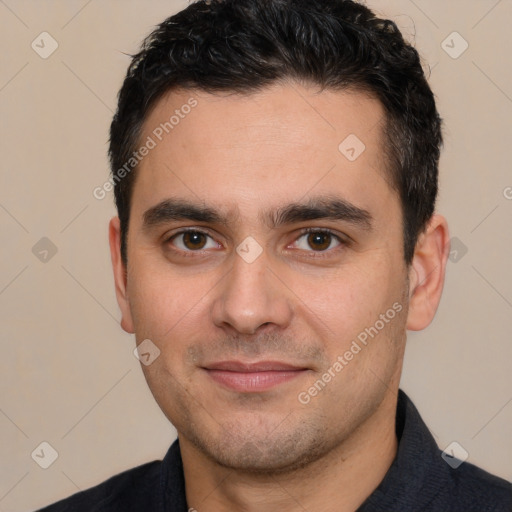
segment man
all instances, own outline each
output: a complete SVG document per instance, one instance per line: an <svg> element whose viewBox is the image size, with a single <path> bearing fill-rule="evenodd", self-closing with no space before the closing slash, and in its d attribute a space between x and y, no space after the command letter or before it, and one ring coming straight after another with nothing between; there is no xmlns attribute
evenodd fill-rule
<svg viewBox="0 0 512 512"><path fill-rule="evenodd" d="M110 221L109 234L117 297L124 331L135 333L144 375L157 402L179 435L162 462L151 462L43 510L52 511L326 511L512 511L512 485L465 462L454 470L445 461L414 406L399 387L407 330L422 330L432 321L441 297L449 245L446 220L434 212L442 125L416 51L408 45L392 22L376 18L368 8L349 0L215 0L196 2L161 24L148 38L128 69L111 129L110 153L118 216Z"/></svg>

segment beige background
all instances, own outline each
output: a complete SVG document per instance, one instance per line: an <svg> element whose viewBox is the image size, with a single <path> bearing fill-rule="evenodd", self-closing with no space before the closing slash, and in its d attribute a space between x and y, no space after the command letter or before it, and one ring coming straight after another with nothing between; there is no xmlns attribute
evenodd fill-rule
<svg viewBox="0 0 512 512"><path fill-rule="evenodd" d="M115 213L111 193L100 202L91 193L107 179L106 140L116 96L129 60L125 53L135 52L142 37L167 16L187 5L187 1L97 0L0 0L0 37L3 51L0 75L0 139L1 149L0 222L2 237L0 263L1 386L0 419L0 512L30 510L91 486L124 469L163 456L175 433L152 399L133 353L134 339L120 329L107 243L107 220ZM432 71L431 80L445 124L446 145L441 164L441 192L438 210L448 216L452 235L460 240L454 262L450 262L444 296L436 320L425 332L410 334L402 386L413 399L443 449L455 439L469 452L469 460L512 481L512 413L511 344L512 273L510 269L512 205L511 159L512 76L510 62L512 7L511 0L377 0L367 3L397 22L414 41ZM43 60L30 46L42 31L50 33L60 46L51 56ZM58 459L45 471L30 456L43 440L58 451ZM455 30L470 44L467 50L455 60L440 45ZM42 237L50 238L58 252L43 263L31 250ZM455 53L462 48L458 35L447 40Z"/></svg>

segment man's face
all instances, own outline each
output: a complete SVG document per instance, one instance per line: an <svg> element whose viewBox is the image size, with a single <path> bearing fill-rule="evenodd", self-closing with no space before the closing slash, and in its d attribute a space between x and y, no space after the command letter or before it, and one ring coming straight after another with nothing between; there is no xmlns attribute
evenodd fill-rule
<svg viewBox="0 0 512 512"><path fill-rule="evenodd" d="M127 299L123 306L123 328L135 332L138 344L148 338L162 352L143 372L160 407L177 429L181 440L225 466L255 470L283 470L314 460L350 438L351 434L380 414L396 393L403 355L407 309L407 268L403 260L402 215L397 193L390 187L385 170L384 110L378 101L358 92L318 91L291 84L278 85L248 96L229 94L211 95L198 91L172 92L159 101L144 124L141 145L150 135L157 144L140 163L133 192L128 236ZM153 131L178 111L180 119L159 142ZM183 109L193 97L198 106Z"/></svg>

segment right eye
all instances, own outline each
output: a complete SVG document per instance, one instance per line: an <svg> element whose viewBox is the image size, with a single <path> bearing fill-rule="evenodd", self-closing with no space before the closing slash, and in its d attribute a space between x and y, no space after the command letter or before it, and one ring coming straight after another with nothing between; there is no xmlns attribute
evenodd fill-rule
<svg viewBox="0 0 512 512"><path fill-rule="evenodd" d="M210 235L202 231L194 230L186 230L173 234L168 240L169 243L178 249L185 252L192 252L219 247L218 243L214 241Z"/></svg>

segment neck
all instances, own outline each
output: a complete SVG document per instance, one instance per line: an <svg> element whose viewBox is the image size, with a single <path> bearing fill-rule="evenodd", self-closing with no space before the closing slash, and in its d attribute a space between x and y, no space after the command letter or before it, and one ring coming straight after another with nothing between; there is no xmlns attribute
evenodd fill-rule
<svg viewBox="0 0 512 512"><path fill-rule="evenodd" d="M200 512L230 512L234 510L246 512L302 512L306 510L321 510L325 512L354 512L379 485L395 458L398 445L395 432L396 395L390 392L375 413L370 417L342 443L323 457L299 469L284 473L257 474L221 467L201 452L184 437L179 437L185 477L187 502L189 507Z"/></svg>

